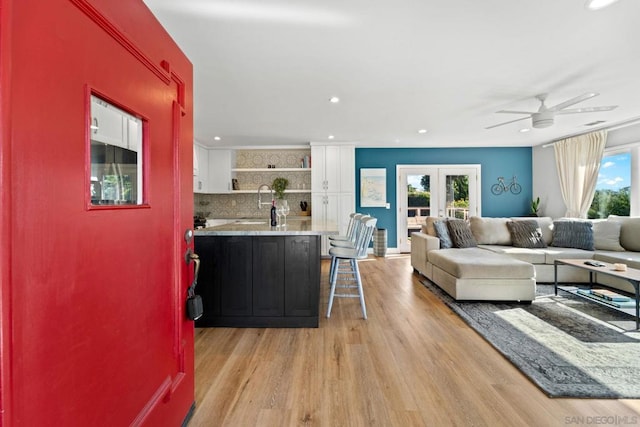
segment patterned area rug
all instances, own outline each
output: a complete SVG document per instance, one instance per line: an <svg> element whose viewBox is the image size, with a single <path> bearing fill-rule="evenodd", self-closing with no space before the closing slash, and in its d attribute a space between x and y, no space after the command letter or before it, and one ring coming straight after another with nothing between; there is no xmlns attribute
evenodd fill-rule
<svg viewBox="0 0 640 427"><path fill-rule="evenodd" d="M640 332L635 331L635 321L633 317L562 292L554 296L553 285L538 285L536 299L531 305L504 303L472 302L457 302L428 280L423 280L422 284L443 300L446 304L527 376L550 397L599 398L640 398Z"/></svg>

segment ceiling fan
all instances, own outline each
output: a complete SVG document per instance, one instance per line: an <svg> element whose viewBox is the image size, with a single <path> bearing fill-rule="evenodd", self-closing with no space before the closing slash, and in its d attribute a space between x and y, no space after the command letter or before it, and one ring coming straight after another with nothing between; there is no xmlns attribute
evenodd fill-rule
<svg viewBox="0 0 640 427"><path fill-rule="evenodd" d="M544 104L548 94L540 94L535 97L542 103L537 112L526 111L504 110L497 111L496 113L519 114L526 114L527 116L487 127L484 129L490 129L530 118L532 118L532 128L544 128L554 125L555 114L566 114L583 113L605 111L610 111L618 107L616 106L610 106L592 107L576 108L566 109L568 107L599 95L598 93L590 92L570 99L552 107L548 107Z"/></svg>

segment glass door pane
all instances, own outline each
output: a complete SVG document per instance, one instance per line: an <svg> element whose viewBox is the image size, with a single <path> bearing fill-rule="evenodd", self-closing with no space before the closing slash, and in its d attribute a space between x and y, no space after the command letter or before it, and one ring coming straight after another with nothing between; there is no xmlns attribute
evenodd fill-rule
<svg viewBox="0 0 640 427"><path fill-rule="evenodd" d="M421 225L425 223L425 217L430 216L431 206L431 175L419 175L411 174L407 176L407 222L408 234L409 240L413 231L420 231Z"/></svg>
<svg viewBox="0 0 640 427"><path fill-rule="evenodd" d="M426 216L437 216L437 185L438 177L437 170L432 167L416 166L400 168L398 187L398 218L397 239L400 252L410 252L411 246L411 233L421 230L422 225L426 223Z"/></svg>
<svg viewBox="0 0 640 427"><path fill-rule="evenodd" d="M470 216L478 214L477 203L478 198L476 182L478 173L475 168L457 168L453 169L440 169L440 181L443 188L441 188L442 209L439 215L447 217L467 220Z"/></svg>

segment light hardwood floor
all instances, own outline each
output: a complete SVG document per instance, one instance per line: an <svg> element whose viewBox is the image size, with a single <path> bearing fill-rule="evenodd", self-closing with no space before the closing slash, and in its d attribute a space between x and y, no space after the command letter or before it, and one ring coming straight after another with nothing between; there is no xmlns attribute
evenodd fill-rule
<svg viewBox="0 0 640 427"><path fill-rule="evenodd" d="M330 320L325 318L328 294L328 261L322 260L321 326L316 329L242 329L220 328L196 329L196 410L189 426L293 426L297 425L346 426L566 426L640 422L640 400L550 399L445 305L420 284L418 275L412 271L408 254L382 258L371 257L360 262L369 320L362 320L358 299L336 299Z"/></svg>

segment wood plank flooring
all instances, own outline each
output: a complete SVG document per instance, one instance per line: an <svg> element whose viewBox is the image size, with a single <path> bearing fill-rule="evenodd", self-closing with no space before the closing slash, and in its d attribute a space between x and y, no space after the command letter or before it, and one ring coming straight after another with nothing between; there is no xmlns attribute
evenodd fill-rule
<svg viewBox="0 0 640 427"><path fill-rule="evenodd" d="M328 261L322 261L321 321L318 329L243 329L221 328L196 329L196 410L189 426L539 426L554 426L603 424L632 425L640 424L640 400L550 399L419 282L420 277L411 269L409 254L381 258L371 257L360 262L369 320L362 320L358 299L335 299L331 319L324 317L328 295Z"/></svg>

